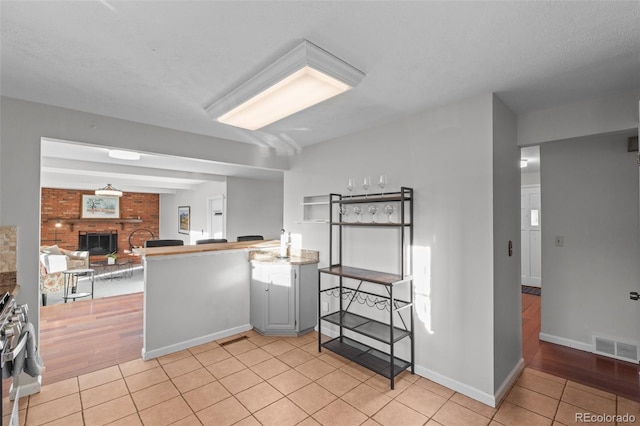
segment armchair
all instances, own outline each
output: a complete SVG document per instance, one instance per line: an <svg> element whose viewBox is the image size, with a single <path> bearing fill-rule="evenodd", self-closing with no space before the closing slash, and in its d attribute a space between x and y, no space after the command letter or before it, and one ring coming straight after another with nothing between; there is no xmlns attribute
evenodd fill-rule
<svg viewBox="0 0 640 426"><path fill-rule="evenodd" d="M42 305L46 307L47 294L63 290L64 278L62 271L72 269L85 269L89 267L89 251L72 251L58 248L56 245L50 247L41 247L39 267L40 274L40 290L42 297Z"/></svg>

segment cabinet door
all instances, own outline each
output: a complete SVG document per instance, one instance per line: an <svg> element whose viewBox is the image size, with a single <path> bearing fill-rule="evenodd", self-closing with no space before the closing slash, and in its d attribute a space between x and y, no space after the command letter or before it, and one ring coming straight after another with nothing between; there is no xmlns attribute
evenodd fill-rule
<svg viewBox="0 0 640 426"><path fill-rule="evenodd" d="M250 322L253 327L264 332L266 324L266 314L265 310L266 306L266 297L268 293L269 285L264 278L264 268L260 265L252 265L252 271L250 287Z"/></svg>
<svg viewBox="0 0 640 426"><path fill-rule="evenodd" d="M297 275L295 267L281 265L271 267L264 271L269 285L267 293L267 306L266 310L267 318L267 323L266 328L272 330L295 330L296 324L295 306L296 284Z"/></svg>

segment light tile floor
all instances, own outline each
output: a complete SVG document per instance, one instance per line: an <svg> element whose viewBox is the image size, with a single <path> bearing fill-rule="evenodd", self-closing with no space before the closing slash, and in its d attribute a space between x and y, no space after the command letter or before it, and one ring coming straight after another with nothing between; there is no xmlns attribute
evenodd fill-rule
<svg viewBox="0 0 640 426"><path fill-rule="evenodd" d="M388 380L326 351L318 354L316 332L297 338L265 337L251 331L243 334L250 338L220 346L234 337L196 347L149 361L136 360L42 387L41 393L20 399L20 423L28 425L184 425L241 425L305 425L445 425L473 426L478 425L568 425L581 423L578 414L584 419L598 414L635 416L635 423L618 422L617 425L640 424L640 404L618 396L530 369L525 370L497 409L485 405L424 378L404 372L399 376L394 391L390 390ZM9 401L3 400L3 413L8 413Z"/></svg>

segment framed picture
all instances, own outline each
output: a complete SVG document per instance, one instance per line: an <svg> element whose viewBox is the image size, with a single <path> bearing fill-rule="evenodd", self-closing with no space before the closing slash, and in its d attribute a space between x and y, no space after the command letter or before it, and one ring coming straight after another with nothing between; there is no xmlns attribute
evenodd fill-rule
<svg viewBox="0 0 640 426"><path fill-rule="evenodd" d="M178 209L178 213L179 225L178 232L182 234L190 234L190 206L179 206Z"/></svg>
<svg viewBox="0 0 640 426"><path fill-rule="evenodd" d="M86 219L98 218L107 219L116 219L120 218L119 197L101 196L83 194L82 197L81 214L81 218Z"/></svg>

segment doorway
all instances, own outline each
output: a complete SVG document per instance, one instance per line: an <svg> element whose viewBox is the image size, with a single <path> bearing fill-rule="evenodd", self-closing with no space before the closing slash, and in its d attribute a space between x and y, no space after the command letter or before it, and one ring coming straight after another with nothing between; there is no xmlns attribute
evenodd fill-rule
<svg viewBox="0 0 640 426"><path fill-rule="evenodd" d="M541 288L542 284L541 269L541 238L542 222L540 168L540 154L538 146L521 148L521 282L521 286Z"/></svg>

